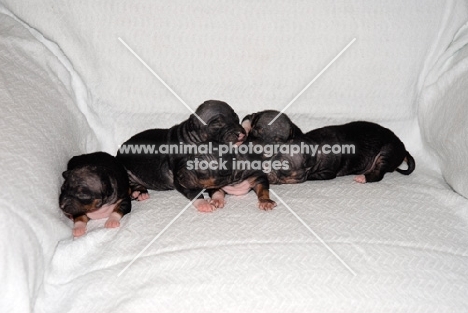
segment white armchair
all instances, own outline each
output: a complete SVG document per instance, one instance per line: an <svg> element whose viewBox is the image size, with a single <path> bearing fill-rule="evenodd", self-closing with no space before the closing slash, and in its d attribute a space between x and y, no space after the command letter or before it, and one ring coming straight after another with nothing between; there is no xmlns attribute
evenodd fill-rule
<svg viewBox="0 0 468 313"><path fill-rule="evenodd" d="M51 0L0 0L0 67L1 143L0 234L0 312L342 312L437 311L466 312L468 308L468 127L468 67L467 42L468 4L463 0L443 1L271 1L129 1L117 0L59 2ZM395 131L416 160L416 171L409 176L391 173L378 183L359 185L350 177L292 185L271 186L279 206L269 213L257 210L254 194L227 198L226 208L205 215L190 207L160 236L155 238L189 202L175 191L150 192L150 200L133 203L133 212L123 218L120 229L103 229L103 220L90 221L87 235L74 240L71 235L71 223L58 208L58 194L67 160L74 155L101 150L115 155L119 144L143 129L171 126L187 118L191 112L120 42L119 37L192 109L207 99L225 100L242 116L268 108L282 110L355 37L356 41L285 111L303 130L355 120L371 120ZM289 209L299 216L309 228L305 227Z"/></svg>

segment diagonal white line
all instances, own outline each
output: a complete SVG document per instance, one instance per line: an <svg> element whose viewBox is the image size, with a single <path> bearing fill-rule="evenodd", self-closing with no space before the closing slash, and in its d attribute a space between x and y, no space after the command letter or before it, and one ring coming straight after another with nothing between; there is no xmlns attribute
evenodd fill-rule
<svg viewBox="0 0 468 313"><path fill-rule="evenodd" d="M126 271L143 253L165 232L191 205L206 189L204 189L193 199L192 199L182 211L168 223L168 225L161 230L151 241L151 242L147 244L145 248L135 256L132 260L117 276L118 277Z"/></svg>
<svg viewBox="0 0 468 313"><path fill-rule="evenodd" d="M118 36L118 40L136 57L153 75L171 92L188 110L193 114L205 125L207 125L195 112L191 107L187 105L185 101L178 96L162 79L162 78L153 71L147 64L144 60L143 60L132 50L124 40L119 37Z"/></svg>
<svg viewBox="0 0 468 313"><path fill-rule="evenodd" d="M343 54L356 40L356 38L353 38L350 43L348 43L346 47L342 49L340 53L333 59L329 62L327 66L314 77L312 81L303 88L298 95L291 100L284 108L268 125L270 125L282 114L303 94L322 74Z"/></svg>
<svg viewBox="0 0 468 313"><path fill-rule="evenodd" d="M286 204L271 188L269 191L291 212L306 228L310 232L316 237L316 239L332 253L354 276L358 276L357 275L334 251L325 243L323 239L321 239L304 221Z"/></svg>

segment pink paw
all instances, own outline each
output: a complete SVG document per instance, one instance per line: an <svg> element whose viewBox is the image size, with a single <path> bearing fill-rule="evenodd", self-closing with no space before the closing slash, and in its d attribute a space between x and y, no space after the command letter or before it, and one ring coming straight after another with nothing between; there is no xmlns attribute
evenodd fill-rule
<svg viewBox="0 0 468 313"><path fill-rule="evenodd" d="M225 201L225 196L223 191L216 191L212 196L210 202L210 204L214 205L217 208L223 208L226 202Z"/></svg>
<svg viewBox="0 0 468 313"><path fill-rule="evenodd" d="M136 199L138 201L142 201L146 200L150 198L149 193L145 192L135 191L133 191L131 197L133 198L131 199Z"/></svg>
<svg viewBox="0 0 468 313"><path fill-rule="evenodd" d="M200 212L211 212L217 209L216 208L213 204L208 203L206 200L202 199L198 199L194 201L193 204L197 209Z"/></svg>
<svg viewBox="0 0 468 313"><path fill-rule="evenodd" d="M106 222L104 226L106 228L116 228L120 226L120 220L122 217L119 213L115 212L112 212Z"/></svg>
<svg viewBox="0 0 468 313"><path fill-rule="evenodd" d="M366 183L366 180L365 175L358 175L354 177L354 181L355 181L362 184Z"/></svg>
<svg viewBox="0 0 468 313"><path fill-rule="evenodd" d="M223 199L211 199L209 203L214 206L216 207L214 208L223 208L225 204L225 200Z"/></svg>
<svg viewBox="0 0 468 313"><path fill-rule="evenodd" d="M114 220L109 218L106 222L104 226L106 228L118 228L120 226L120 222L118 220Z"/></svg>
<svg viewBox="0 0 468 313"><path fill-rule="evenodd" d="M260 209L265 210L271 210L275 207L277 206L276 202L272 200L268 199L261 199L263 200L259 200L258 205Z"/></svg>
<svg viewBox="0 0 468 313"><path fill-rule="evenodd" d="M75 226L73 229L73 236L75 237L79 237L85 234L86 232L86 226L84 226L78 225L80 226Z"/></svg>
<svg viewBox="0 0 468 313"><path fill-rule="evenodd" d="M149 199L150 197L149 193L140 193L140 195L138 197L138 201L143 201Z"/></svg>

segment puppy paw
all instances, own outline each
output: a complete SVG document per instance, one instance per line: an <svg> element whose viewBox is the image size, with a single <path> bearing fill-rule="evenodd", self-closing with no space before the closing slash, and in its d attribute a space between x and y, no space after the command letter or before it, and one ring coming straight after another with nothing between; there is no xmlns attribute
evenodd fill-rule
<svg viewBox="0 0 468 313"><path fill-rule="evenodd" d="M120 220L122 217L119 213L113 212L112 212L106 222L104 226L106 228L115 228L120 227Z"/></svg>
<svg viewBox="0 0 468 313"><path fill-rule="evenodd" d="M140 193L140 194L137 199L139 200L137 201L143 201L149 199L150 197L149 193Z"/></svg>
<svg viewBox="0 0 468 313"><path fill-rule="evenodd" d="M223 208L225 204L225 200L223 199L211 199L209 203L215 207L216 208Z"/></svg>
<svg viewBox="0 0 468 313"><path fill-rule="evenodd" d="M272 200L268 199L260 199L258 203L258 207L263 210L271 210L275 207L277 206L276 202Z"/></svg>
<svg viewBox="0 0 468 313"><path fill-rule="evenodd" d="M149 193L145 192L135 191L133 191L131 195L131 197L133 200L142 201L146 200L150 198Z"/></svg>
<svg viewBox="0 0 468 313"><path fill-rule="evenodd" d="M85 234L86 232L86 225L75 225L73 229L73 236L75 237L79 237Z"/></svg>
<svg viewBox="0 0 468 313"><path fill-rule="evenodd" d="M226 202L225 201L224 191L216 191L212 196L210 201L209 203L213 205L217 208L223 208Z"/></svg>
<svg viewBox="0 0 468 313"><path fill-rule="evenodd" d="M105 224L104 227L107 228L116 228L120 227L120 222L115 220L108 219Z"/></svg>
<svg viewBox="0 0 468 313"><path fill-rule="evenodd" d="M210 203L203 199L196 199L193 204L197 209L200 212L211 212L215 210L216 210L216 206Z"/></svg>
<svg viewBox="0 0 468 313"><path fill-rule="evenodd" d="M362 184L366 183L366 179L365 175L358 175L354 177L354 181L355 181Z"/></svg>

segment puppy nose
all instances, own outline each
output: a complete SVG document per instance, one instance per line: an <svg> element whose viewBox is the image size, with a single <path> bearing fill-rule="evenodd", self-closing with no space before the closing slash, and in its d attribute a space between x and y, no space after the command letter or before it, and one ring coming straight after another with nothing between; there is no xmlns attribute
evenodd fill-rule
<svg viewBox="0 0 468 313"><path fill-rule="evenodd" d="M61 198L59 202L59 206L63 211L67 205L68 205L70 201L66 198L62 198L62 200Z"/></svg>

